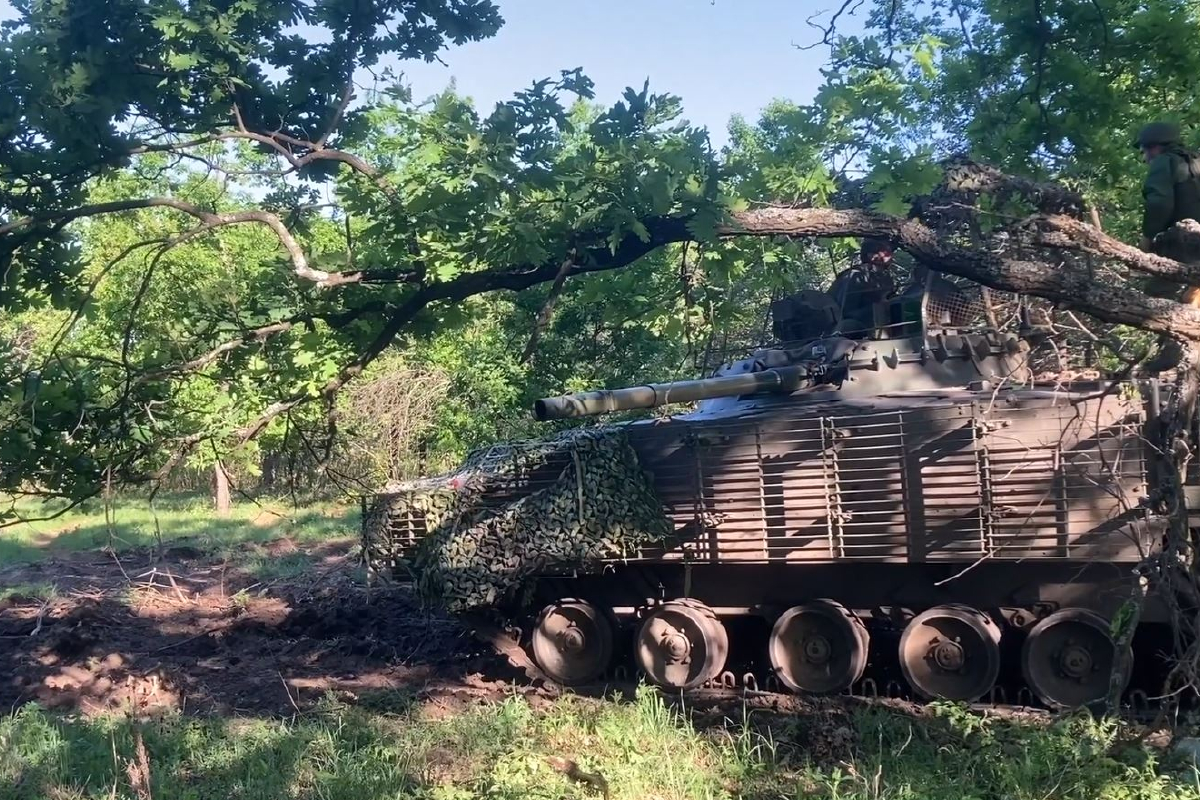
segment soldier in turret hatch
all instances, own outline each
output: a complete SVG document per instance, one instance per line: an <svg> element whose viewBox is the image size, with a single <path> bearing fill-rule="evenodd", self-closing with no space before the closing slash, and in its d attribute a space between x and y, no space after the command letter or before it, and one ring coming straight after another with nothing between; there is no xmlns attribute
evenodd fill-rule
<svg viewBox="0 0 1200 800"><path fill-rule="evenodd" d="M1143 126L1135 142L1149 166L1143 185L1144 200L1141 249L1170 257L1178 257L1163 250L1162 244L1155 239L1179 222L1188 219L1200 221L1200 156L1184 147L1178 124L1159 121ZM1146 283L1146 291L1152 295L1200 306L1200 291L1194 286L1184 290L1176 283L1152 276ZM1147 373L1161 372L1177 366L1182 355L1179 343L1165 335L1159 338L1158 351L1142 368Z"/></svg>
<svg viewBox="0 0 1200 800"><path fill-rule="evenodd" d="M838 327L838 333L856 338L863 336L875 328L874 305L894 295L896 287L892 274L893 248L889 241L876 239L866 239L860 248L860 262L838 274L828 292L841 310L841 323Z"/></svg>

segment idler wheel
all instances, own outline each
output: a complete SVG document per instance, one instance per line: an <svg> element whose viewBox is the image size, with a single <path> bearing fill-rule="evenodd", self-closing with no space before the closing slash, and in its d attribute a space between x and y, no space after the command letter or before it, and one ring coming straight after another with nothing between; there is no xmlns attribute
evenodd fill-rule
<svg viewBox="0 0 1200 800"><path fill-rule="evenodd" d="M860 678L866 666L869 636L864 626L840 604L827 600L816 600L789 609L775 622L769 641L769 657L775 673L784 684L793 691L820 694L834 693L848 688Z"/></svg>
<svg viewBox="0 0 1200 800"><path fill-rule="evenodd" d="M1049 706L1059 708L1076 708L1103 700L1107 695L1116 658L1116 644L1110 635L1110 626L1102 617L1086 609L1072 608L1058 611L1041 620L1029 633L1022 650L1022 671L1027 682L1036 695ZM1128 682L1130 677L1128 673L1122 677L1122 689Z"/></svg>
<svg viewBox="0 0 1200 800"><path fill-rule="evenodd" d="M899 646L900 664L906 680L915 691L926 699L943 699L968 702L976 700L987 694L996 681L1000 669L999 628L991 619L978 610L963 605L943 605L926 610L912 619L902 634Z"/></svg>
<svg viewBox="0 0 1200 800"><path fill-rule="evenodd" d="M613 627L607 615L594 605L584 600L564 599L548 606L542 611L532 633L532 652L537 665L554 681L567 686L586 683L599 677L610 664L613 653Z"/></svg>
<svg viewBox="0 0 1200 800"><path fill-rule="evenodd" d="M661 687L674 690L686 690L698 687L716 676L724 667L728 652L728 635L723 625L706 605L693 600L667 601L650 611L639 630L635 648L635 657L639 666L650 681Z"/></svg>

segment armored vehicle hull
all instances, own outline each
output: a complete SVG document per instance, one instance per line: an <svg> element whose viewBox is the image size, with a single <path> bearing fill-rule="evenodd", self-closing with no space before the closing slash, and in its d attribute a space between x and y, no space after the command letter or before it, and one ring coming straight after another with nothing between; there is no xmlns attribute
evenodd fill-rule
<svg viewBox="0 0 1200 800"><path fill-rule="evenodd" d="M1134 567L1159 547L1165 522L1147 509L1154 476L1146 433L1161 401L1154 383L1075 382L1039 388L1018 370L1023 351L1013 337L922 334L912 337L774 348L725 366L713 380L540 400L538 416L566 417L700 399L697 412L603 427L637 474L632 479L594 470L594 446L528 444L502 451L507 468L459 472L436 483L451 495L436 513L414 513L415 494L434 485L404 487L378 499L366 515L366 545L373 565L390 573L411 574L435 596L461 599L460 611L493 606L521 625L523 646L544 673L556 682L580 685L631 668L662 688L689 689L745 675L764 688L818 693L875 691L891 685L914 697L973 701L990 697L1070 708L1103 700L1113 685L1128 686L1133 673L1158 668L1156 638L1167 618L1152 596L1133 642L1137 659L1118 652L1131 638L1112 624L1138 584ZM498 578L485 592L475 589L481 559ZM521 457L522 447L538 449L538 458Z"/></svg>
<svg viewBox="0 0 1200 800"><path fill-rule="evenodd" d="M1107 624L1130 596L1133 567L1157 547L1162 525L1141 507L1149 479L1143 434L1145 407L1122 396L1117 385L1070 390L887 394L862 402L812 397L809 402L633 425L627 433L671 521L676 541L642 549L598 574L541 579L539 599L579 598L623 621L629 632L657 605L681 597L700 602L720 621L751 617L775 624L793 608L791 628L763 634L747 671L774 675L784 687L802 691L847 689L864 678L867 662L894 660L917 695L972 700L991 694L1003 665L1039 622L1059 611L1058 621L1037 633L1047 646L1026 655L1035 693L1053 705L1070 705L1104 696L1113 652ZM1056 681L1065 642L1082 636L1096 639L1076 657L1088 663L1088 674ZM642 655L642 667L656 682L672 686L669 650ZM957 644L944 655L953 669L937 669L938 640ZM889 642L890 658L869 653L874 639ZM1165 620L1153 603L1142 619L1146 624ZM829 662L840 647L848 655L840 665Z"/></svg>

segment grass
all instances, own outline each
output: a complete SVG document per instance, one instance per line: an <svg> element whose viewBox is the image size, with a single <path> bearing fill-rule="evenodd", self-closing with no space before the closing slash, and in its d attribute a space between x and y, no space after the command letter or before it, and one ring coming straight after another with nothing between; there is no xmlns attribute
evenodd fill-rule
<svg viewBox="0 0 1200 800"><path fill-rule="evenodd" d="M460 709L436 718L410 695L396 692L374 695L351 707L330 699L292 721L168 715L144 722L120 716L90 718L51 712L31 703L0 719L0 800L146 800L320 798L324 800L596 800L603 795L597 785L570 779L552 759L572 759L583 772L604 776L612 800L816 798L834 800L1200 800L1200 772L1192 765L1141 744L1129 743L1119 724L1076 715L1046 726L980 716L950 704L935 704L919 719L876 707L826 715L764 718L748 711L725 723L700 727L654 692L642 689L632 701L563 698L536 708L519 697ZM206 498L173 497L159 502L154 513L144 500L126 498L118 502L111 540L117 548L156 544L155 511L164 540L219 552L225 548L262 581L299 575L312 567L304 552L274 554L258 544L286 535L298 541L319 541L356 533L358 512L331 505L300 510L240 504L228 520L214 519ZM0 564L108 545L111 531L101 507L73 511L54 521L19 525L0 535ZM0 589L0 600L18 596L51 598L56 588L49 584L30 584ZM138 778L138 742L144 742L150 784ZM234 596L235 606L250 603L249 591Z"/></svg>
<svg viewBox="0 0 1200 800"><path fill-rule="evenodd" d="M305 552L298 552L279 555L272 555L258 548L254 548L251 552L238 555L238 566L242 571L257 578L261 581L271 581L296 578L310 571L313 565L313 559Z"/></svg>
<svg viewBox="0 0 1200 800"><path fill-rule="evenodd" d="M183 495L157 499L153 507L142 497L122 497L115 502L108 521L103 505L97 501L71 510L51 520L23 522L0 530L0 564L33 561L53 555L99 548L111 544L118 550L157 544L160 532L163 542L186 540L190 544L204 550L252 542L264 542L286 536L301 542L323 541L341 536L357 535L359 509L330 503L295 509L280 501L263 501L260 505L246 501L235 504L228 518L216 518L208 497ZM62 506L22 503L17 505L22 517L29 519L46 516Z"/></svg>
<svg viewBox="0 0 1200 800"><path fill-rule="evenodd" d="M701 730L652 691L641 691L633 702L562 699L540 712L519 698L470 708L442 719L432 719L404 697L393 697L375 707L348 708L332 701L293 722L168 717L148 723L114 718L87 721L54 715L29 704L0 723L0 800L23 798L278 798L464 800L557 800L601 797L597 785L573 781L551 763L552 757L575 760L582 771L604 776L613 800L673 800L687 798L823 798L827 800L1047 800L1200 799L1200 781L1195 768L1162 762L1149 747L1119 744L1117 725L1077 716L1047 727L983 718L949 706L932 719L915 719L879 709L849 714L845 753L818 763L797 741L803 720L764 730L751 718ZM139 735L144 739L151 776L149 792L138 793L127 772Z"/></svg>
<svg viewBox="0 0 1200 800"><path fill-rule="evenodd" d="M11 600L24 600L28 599L41 600L50 600L58 596L58 589L54 584L42 582L26 583L5 586L0 586L0 602Z"/></svg>

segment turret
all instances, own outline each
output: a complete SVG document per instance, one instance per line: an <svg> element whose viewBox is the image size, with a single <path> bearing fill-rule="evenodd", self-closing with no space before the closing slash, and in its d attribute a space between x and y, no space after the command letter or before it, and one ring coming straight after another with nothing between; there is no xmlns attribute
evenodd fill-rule
<svg viewBox="0 0 1200 800"><path fill-rule="evenodd" d="M876 305L875 328L851 338L827 332L839 322L838 312L824 293L807 291L772 304L777 344L753 351L749 357L723 365L709 378L569 394L535 401L532 415L541 421L588 416L681 403L699 402L699 412L732 412L784 402L806 402L828 391L838 391L843 399L867 398L881 395L942 390L982 390L1023 383L1028 379L1027 346L1020 337L991 330L971 333L970 316L976 312L977 299L939 278L945 284L930 292L927 280L915 289Z"/></svg>

